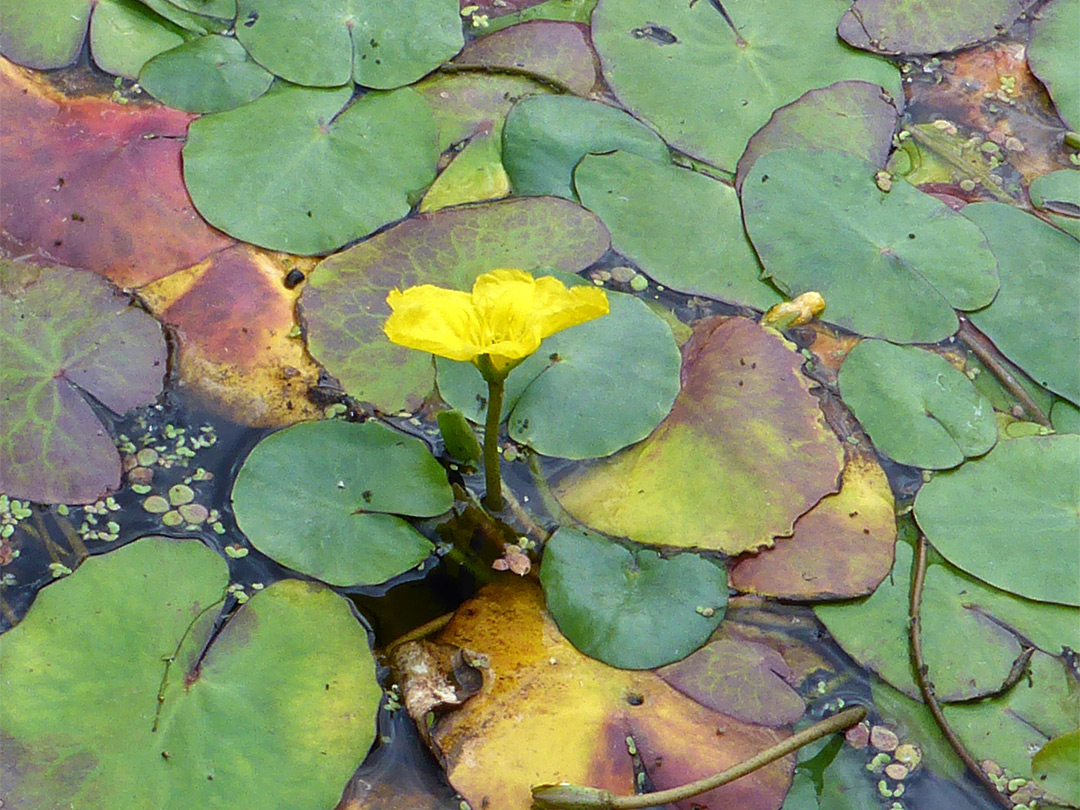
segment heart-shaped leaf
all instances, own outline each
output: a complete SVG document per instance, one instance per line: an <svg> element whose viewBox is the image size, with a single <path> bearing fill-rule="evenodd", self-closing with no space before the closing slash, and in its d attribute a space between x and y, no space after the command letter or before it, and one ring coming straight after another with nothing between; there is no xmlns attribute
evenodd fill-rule
<svg viewBox="0 0 1080 810"><path fill-rule="evenodd" d="M149 93L166 105L191 112L208 113L224 111L252 101L267 91L274 77L250 58L242 46L233 38L214 35L197 38L159 54L147 62L139 73L139 83Z"/></svg>

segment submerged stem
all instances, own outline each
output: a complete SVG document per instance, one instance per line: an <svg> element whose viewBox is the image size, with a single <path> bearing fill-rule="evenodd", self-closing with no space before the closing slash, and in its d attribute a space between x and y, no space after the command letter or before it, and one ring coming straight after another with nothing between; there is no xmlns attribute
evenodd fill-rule
<svg viewBox="0 0 1080 810"><path fill-rule="evenodd" d="M501 480L500 459L498 451L499 428L504 392L505 377L495 375L487 376L489 392L485 425L483 454L484 459L486 490L483 500L484 507L494 512L501 511L504 505L501 489Z"/></svg>

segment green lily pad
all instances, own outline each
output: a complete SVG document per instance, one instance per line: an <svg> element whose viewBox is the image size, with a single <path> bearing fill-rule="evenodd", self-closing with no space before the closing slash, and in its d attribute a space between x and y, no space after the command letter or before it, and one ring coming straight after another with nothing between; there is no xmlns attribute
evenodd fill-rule
<svg viewBox="0 0 1080 810"><path fill-rule="evenodd" d="M626 109L656 129L671 146L732 172L750 137L767 122L773 111L809 90L846 79L860 79L883 86L894 98L901 98L899 75L893 66L873 56L846 47L836 36L836 22L850 4L844 0L808 4L799 0L727 0L722 4L731 25L712 3L658 5L652 0L600 0L593 16L593 41L601 59L603 74Z"/></svg>
<svg viewBox="0 0 1080 810"><path fill-rule="evenodd" d="M625 152L610 155L589 155L582 160L574 174L574 182L583 204L599 216L611 232L613 247L636 263L657 282L682 292L702 295L766 310L783 298L761 278L761 267L747 238L740 219L738 197L732 187L693 171Z"/></svg>
<svg viewBox="0 0 1080 810"><path fill-rule="evenodd" d="M797 721L803 716L806 706L802 697L792 688L793 672L779 652L766 645L743 639L716 638L682 660L659 669L657 674L677 690L700 704L740 720L773 727L788 725Z"/></svg>
<svg viewBox="0 0 1080 810"><path fill-rule="evenodd" d="M991 339L1002 352L1040 384L1075 403L1080 405L1080 365L1073 361L1080 355L1080 274L1076 274L1076 258L1080 243L1069 235L1012 206L999 203L976 203L964 207L963 215L981 227L997 259L1001 278L1001 290L990 306L971 315L972 322Z"/></svg>
<svg viewBox="0 0 1080 810"><path fill-rule="evenodd" d="M1058 399L1053 404L1050 416L1054 429L1058 433L1080 433L1080 408L1066 400Z"/></svg>
<svg viewBox="0 0 1080 810"><path fill-rule="evenodd" d="M158 55L146 63L139 74L139 84L161 102L169 106L191 112L208 113L228 110L254 100L267 91L273 81L273 75L254 62L237 40L229 37L211 35L192 40Z"/></svg>
<svg viewBox="0 0 1080 810"><path fill-rule="evenodd" d="M964 0L939 0L933 3L887 0L856 0L851 8L845 12L838 25L838 34L852 46L880 54L933 54L961 49L997 37L1025 11L1034 4L1035 0L990 0L974 5Z"/></svg>
<svg viewBox="0 0 1080 810"><path fill-rule="evenodd" d="M601 103L568 96L525 98L511 109L504 131L503 159L515 193L528 196L552 195L574 200L578 199L572 185L573 168L586 154L619 149L661 162L669 162L669 152L666 144L651 130L626 113Z"/></svg>
<svg viewBox="0 0 1080 810"><path fill-rule="evenodd" d="M1052 0L1039 10L1039 19L1035 21L1027 52L1028 62L1032 71L1047 88L1062 120L1072 129L1080 128L1080 78L1076 70L1076 22L1080 9L1079 0Z"/></svg>
<svg viewBox="0 0 1080 810"><path fill-rule="evenodd" d="M503 267L530 270L552 267L569 272L580 271L601 257L611 245L607 231L595 216L569 201L551 198L529 198L435 212L414 217L322 262L306 283L300 304L311 353L335 375L352 395L388 412L415 408L434 389L434 371L430 356L392 344L381 330L390 309L384 301L390 290L426 283L457 289L469 289L477 274Z"/></svg>
<svg viewBox="0 0 1080 810"><path fill-rule="evenodd" d="M347 601L317 584L286 579L256 594L211 637L229 574L221 558L198 542L145 538L112 553L87 560L75 574L43 589L23 622L0 638L4 667L3 757L5 764L4 802L11 807L60 807L74 802L88 810L122 807L180 810L196 807L224 807L245 797L258 797L260 807L299 810L332 807L375 737L375 717L381 696L366 632L356 620Z"/></svg>
<svg viewBox="0 0 1080 810"><path fill-rule="evenodd" d="M606 456L646 437L669 412L679 390L680 354L668 325L637 297L609 292L610 314L545 338L539 350L511 372L506 382L503 409L511 437L545 455L576 459ZM487 385L473 364L436 358L438 388L443 399L475 422L482 423L486 417ZM625 368L634 368L634 386L626 386Z"/></svg>
<svg viewBox="0 0 1080 810"><path fill-rule="evenodd" d="M741 189L746 175L756 159L766 152L788 147L830 148L856 155L879 168L884 166L892 147L892 139L899 117L897 103L879 86L865 81L842 81L823 88L808 91L795 101L776 110L766 124L751 137L736 169L736 188Z"/></svg>
<svg viewBox="0 0 1080 810"><path fill-rule="evenodd" d="M422 563L433 551L433 545L400 516L431 517L447 511L454 500L445 472L422 441L400 433L377 422L360 424L336 421L302 423L272 434L256 445L238 473L231 495L238 525L255 547L292 569L338 586L377 585Z"/></svg>
<svg viewBox="0 0 1080 810"><path fill-rule="evenodd" d="M321 87L342 86L352 81L376 89L390 89L410 84L430 72L457 53L464 43L458 0L412 0L406 3L365 3L360 0L325 0L315 3L304 0L237 0L236 36L256 61L279 77L296 84Z"/></svg>
<svg viewBox="0 0 1080 810"><path fill-rule="evenodd" d="M1021 655L1024 640L1052 654L1080 642L1080 612L1073 608L1030 601L990 587L959 570L932 553L925 580L921 612L924 654L938 698L949 703L998 693L1008 676L1015 660ZM910 538L897 540L894 569L871 596L856 601L816 605L814 611L844 651L908 697L920 698L909 664L907 625L913 550Z"/></svg>
<svg viewBox="0 0 1080 810"><path fill-rule="evenodd" d="M993 586L1034 599L1080 606L1080 557L1075 552L1080 530L1080 435L1065 434L1020 438L1002 442L984 458L936 476L921 489L915 501L915 517L927 537L948 561Z"/></svg>
<svg viewBox="0 0 1080 810"><path fill-rule="evenodd" d="M89 30L90 47L95 64L107 73L133 79L137 77L144 64L157 55L183 43L187 32L156 14L136 0L99 0L91 18Z"/></svg>
<svg viewBox="0 0 1080 810"><path fill-rule="evenodd" d="M670 414L647 439L609 458L573 472L555 484L555 496L576 519L611 536L624 536L643 544L711 549L733 554L773 545L774 537L792 534L794 521L827 494L836 491L844 456L837 438L827 427L816 399L809 392L810 382L801 373L802 358L780 336L745 318L710 318L697 322L692 339L683 346L682 389Z"/></svg>
<svg viewBox="0 0 1080 810"><path fill-rule="evenodd" d="M1080 172L1074 169L1057 171L1034 179L1029 188L1029 193L1032 204L1050 218L1052 222L1080 240Z"/></svg>
<svg viewBox="0 0 1080 810"><path fill-rule="evenodd" d="M1032 761L1032 774L1040 788L1075 807L1080 806L1080 770L1075 766L1080 759L1080 728L1063 734L1047 742L1035 755Z"/></svg>
<svg viewBox="0 0 1080 810"><path fill-rule="evenodd" d="M282 85L253 102L233 110L205 116L191 123L183 152L185 181L195 207L213 225L241 240L277 250L306 255L327 253L408 213L411 204L434 178L438 155L436 123L426 102L410 89L368 94L350 104L352 89L318 90Z"/></svg>
<svg viewBox="0 0 1080 810"><path fill-rule="evenodd" d="M684 658L703 644L723 618L727 602L726 574L723 565L686 552L666 559L649 549L631 550L598 535L562 526L546 543L540 576L547 607L562 632L582 653L622 669L650 669Z"/></svg>
<svg viewBox="0 0 1080 810"><path fill-rule="evenodd" d="M583 25L588 25L597 0L545 0L539 3L532 0L506 0L505 5L496 5L493 0L480 0L475 5L491 17L487 26L477 26L477 33L489 35L508 27L531 21L540 20L571 22Z"/></svg>
<svg viewBox="0 0 1080 810"><path fill-rule="evenodd" d="M551 20L534 20L487 35L470 43L452 62L453 66L499 70L522 71L561 85L576 95L585 96L590 93L598 78L594 55L588 40L588 27L577 23Z"/></svg>
<svg viewBox="0 0 1080 810"><path fill-rule="evenodd" d="M161 392L166 369L167 348L159 324L104 278L88 272L34 266L0 259L0 384L3 406L0 410L0 491L16 498L48 503L90 503L120 484L121 459L111 437L100 421L88 397L119 414L154 400Z"/></svg>
<svg viewBox="0 0 1080 810"><path fill-rule="evenodd" d="M1080 724L1080 711L1077 704L1077 682L1075 676L1062 660L1038 651L1031 657L1026 674L1005 694L992 699L970 703L945 705L944 712L947 720L962 743L977 761L989 759L1018 775L1031 774L1033 755L1052 739L1076 729Z"/></svg>
<svg viewBox="0 0 1080 810"><path fill-rule="evenodd" d="M900 463L930 469L945 469L959 465L968 457L978 456L988 451L997 441L996 417L990 402L977 391L968 377L940 356L916 347L895 345L879 340L862 340L848 355L840 371L838 381L843 399L870 436L878 450Z"/></svg>
<svg viewBox="0 0 1080 810"><path fill-rule="evenodd" d="M826 320L858 333L903 343L936 342L954 333L959 325L953 309L971 310L987 305L998 290L997 262L981 232L943 203L897 178L887 193L875 184L875 167L854 156L837 151L788 148L770 152L756 160L742 187L743 214L747 231L768 275L781 290L793 296L811 290L822 293L827 303Z"/></svg>

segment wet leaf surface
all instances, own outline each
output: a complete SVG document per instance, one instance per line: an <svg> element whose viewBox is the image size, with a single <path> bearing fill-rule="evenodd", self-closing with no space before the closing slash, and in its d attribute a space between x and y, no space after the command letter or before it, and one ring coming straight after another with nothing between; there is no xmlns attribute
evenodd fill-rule
<svg viewBox="0 0 1080 810"><path fill-rule="evenodd" d="M703 644L722 619L728 596L724 566L691 553L663 559L653 550L627 548L597 534L561 526L546 543L540 576L546 605L559 628L582 654L622 669L650 669L683 659ZM748 722L763 722L758 715L726 711ZM795 718L765 725L779 725L800 718L805 707L797 695L798 711ZM704 704L698 694L690 694Z"/></svg>
<svg viewBox="0 0 1080 810"><path fill-rule="evenodd" d="M576 273L604 254L610 245L608 234L596 217L571 202L549 198L538 198L441 211L415 217L321 263L307 284L300 303L310 350L342 383L351 394L388 412L415 408L434 388L434 372L430 357L390 344L381 327L390 310L384 300L391 289L427 283L458 289L468 289L477 274L501 267L535 270L548 267Z"/></svg>
<svg viewBox="0 0 1080 810"><path fill-rule="evenodd" d="M791 296L814 289L823 295L827 303L826 320L862 334L900 342L936 342L952 334L958 326L953 308L972 310L987 305L998 290L997 263L982 234L948 207L903 181L894 181L889 192L875 184L875 168L858 158L834 150L782 149L763 155L754 164L742 187L742 205L747 231L770 278ZM853 209L862 212L856 222L851 219Z"/></svg>
<svg viewBox="0 0 1080 810"><path fill-rule="evenodd" d="M377 422L361 424L327 421L303 423L273 434L255 446L237 475L231 497L239 527L257 548L292 569L338 586L379 584L423 562L433 552L433 545L399 515L426 517L442 514L452 506L453 496L444 471L421 440L401 434Z"/></svg>
<svg viewBox="0 0 1080 810"><path fill-rule="evenodd" d="M883 54L933 54L961 49L995 37L1008 28L1022 13L1035 4L1034 0L993 0L974 6L962 0L943 0L933 3L924 3L917 0L856 0L851 9L845 12L838 25L838 34L852 46Z"/></svg>
<svg viewBox="0 0 1080 810"><path fill-rule="evenodd" d="M236 36L254 59L276 75L294 84L322 87L341 86L353 80L366 87L388 89L404 86L426 75L459 51L464 43L456 0L419 0L403 4L366 4L351 0L331 0L314 4L301 0L238 0L236 12Z"/></svg>
<svg viewBox="0 0 1080 810"><path fill-rule="evenodd" d="M576 459L607 456L646 437L668 413L679 391L680 355L669 327L639 299L616 293L609 293L610 314L545 338L539 350L508 375L503 410L511 438L545 455ZM474 365L436 358L438 390L443 399L478 424L486 418L487 385ZM627 389L624 369L634 367L635 385Z"/></svg>
<svg viewBox="0 0 1080 810"><path fill-rule="evenodd" d="M603 74L622 104L657 130L672 146L733 172L750 136L767 122L773 110L798 98L805 91L846 79L860 79L881 85L895 97L900 97L899 76L890 64L846 47L837 40L835 25L848 4L842 0L810 6L802 2L729 0L723 4L731 25L712 3L680 4L658 9L650 0L600 0L593 18L593 40L601 59Z"/></svg>
<svg viewBox="0 0 1080 810"><path fill-rule="evenodd" d="M791 534L794 521L827 494L835 491L844 458L839 443L828 427L800 369L801 357L789 349L783 339L748 320L713 318L698 322L691 340L683 348L682 389L670 414L646 440L612 457L572 473L557 483L555 490L560 503L577 519L598 530L646 544L711 549L733 554L772 545L775 536Z"/></svg>
<svg viewBox="0 0 1080 810"><path fill-rule="evenodd" d="M435 177L437 128L428 105L411 89L364 96L350 103L352 90L320 90L281 85L257 100L236 109L202 117L191 124L183 153L185 182L200 213L214 225L242 240L272 249L307 255L328 253L408 213L411 203ZM251 202L239 206L237 199Z"/></svg>
<svg viewBox="0 0 1080 810"><path fill-rule="evenodd" d="M239 609L212 641L210 636L229 575L219 556L196 542L146 538L116 552L87 561L74 576L43 590L24 622L1 638L5 669L4 802L15 807L56 806L77 796L85 808L134 807L186 808L218 804L223 796L259 796L265 808L327 808L340 798L341 787L365 755L375 735L374 719L381 695L366 634L345 600L317 584L288 580L272 584Z"/></svg>
<svg viewBox="0 0 1080 810"><path fill-rule="evenodd" d="M946 703L994 694L1001 689L1024 645L1034 645L1052 655L1080 641L1077 609L1027 600L990 587L935 557L928 567L921 610L925 659L938 697ZM910 538L896 542L896 562L890 576L884 580L872 596L855 602L815 606L815 613L844 650L895 688L916 699L919 694L911 673L907 649L908 601L913 552Z"/></svg>
<svg viewBox="0 0 1080 810"><path fill-rule="evenodd" d="M1077 504L1080 500L1080 438L1072 433L1058 436L1034 436L1004 441L984 458L936 476L919 491L914 512L925 535L949 561L993 586L1034 599L1080 606L1080 559L1073 553L1080 526Z"/></svg>
<svg viewBox="0 0 1080 810"><path fill-rule="evenodd" d="M121 460L113 441L91 403L95 400L119 415L160 395L166 369L166 345L159 325L147 314L131 305L131 299L96 274L0 260L0 354L4 356L0 386L3 390L3 408L0 414L0 491L17 498L50 503L89 503L120 486Z"/></svg>
<svg viewBox="0 0 1080 810"><path fill-rule="evenodd" d="M670 160L667 146L654 132L626 113L600 102L566 96L524 99L516 104L508 117L504 136L503 159L515 193L524 196L554 195L577 201L578 197L573 185L574 167L588 154L621 150L666 163Z"/></svg>
<svg viewBox="0 0 1080 810"><path fill-rule="evenodd" d="M454 66L526 72L560 84L576 95L584 96L590 93L598 78L596 59L589 42L588 27L579 23L545 20L534 20L501 30L472 42L450 62Z"/></svg>
<svg viewBox="0 0 1080 810"><path fill-rule="evenodd" d="M211 253L233 244L233 240L208 226L196 212L183 185L179 161L182 137L192 115L156 106L123 105L91 96L68 100L30 74L6 62L0 65L0 102L6 111L0 122L0 167L5 179L0 211L1 244L14 255L36 254L44 261L93 270L124 286L137 286L203 260Z"/></svg>
<svg viewBox="0 0 1080 810"><path fill-rule="evenodd" d="M754 161L764 153L789 147L831 148L853 154L880 168L884 166L892 146L892 136L899 122L898 100L894 100L878 85L862 81L842 81L823 88L810 90L791 103L777 109L766 124L751 137L736 169L736 187L740 188Z"/></svg>
<svg viewBox="0 0 1080 810"><path fill-rule="evenodd" d="M886 476L869 449L853 449L849 446L840 492L826 497L795 522L793 536L778 539L774 546L735 559L729 566L729 582L737 590L788 599L813 599L846 598L864 595L876 588L892 567L896 533L895 502Z"/></svg>
<svg viewBox="0 0 1080 810"><path fill-rule="evenodd" d="M762 270L740 222L738 198L732 187L695 172L623 151L608 155L588 155L582 159L574 173L574 183L584 206L598 214L612 234L613 247L631 260L656 281L681 292L708 296L765 310L782 299L776 290L760 279ZM657 222L668 222L670 227L656 229Z"/></svg>
<svg viewBox="0 0 1080 810"><path fill-rule="evenodd" d="M971 315L972 322L991 339L1001 351L1039 383L1075 403L1080 405L1080 366L1071 361L1080 354L1080 278L1074 270L1079 241L1024 212L999 203L981 203L965 207L963 215L981 227L997 258L1002 288L990 306Z"/></svg>
<svg viewBox="0 0 1080 810"><path fill-rule="evenodd" d="M447 763L450 782L474 807L488 806L514 810L529 808L531 785L564 781L601 787L622 795L635 791L634 769L626 738L632 737L646 772L658 789L674 786L728 767L783 738L784 732L744 723L694 702L651 673L615 669L580 655L545 614L540 589L528 581L491 585L462 607L438 640L487 655L483 689L462 707L437 719L431 737ZM735 806L752 810L771 810L779 806L790 782L793 758L787 758L694 800L704 810Z"/></svg>
<svg viewBox="0 0 1080 810"><path fill-rule="evenodd" d="M850 352L839 373L840 390L845 402L870 436L878 450L900 463L927 469L944 469L957 466L967 458L982 455L997 442L997 425L991 403L976 390L966 375L940 356L916 347L898 346L880 340L863 340Z"/></svg>

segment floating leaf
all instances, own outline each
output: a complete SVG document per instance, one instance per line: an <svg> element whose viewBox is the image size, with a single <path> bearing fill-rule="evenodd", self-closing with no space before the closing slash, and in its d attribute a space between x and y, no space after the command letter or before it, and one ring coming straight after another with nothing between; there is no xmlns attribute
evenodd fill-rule
<svg viewBox="0 0 1080 810"><path fill-rule="evenodd" d="M821 292L827 303L826 320L861 334L901 342L936 342L956 332L958 325L953 308L972 310L990 303L998 289L997 263L982 233L942 203L898 179L885 192L874 183L876 168L855 156L832 150L791 149L773 151L757 159L742 186L742 206L747 231L769 277L790 296L810 290ZM859 212L858 227L852 227L853 211Z"/></svg>
<svg viewBox="0 0 1080 810"><path fill-rule="evenodd" d="M577 195L572 186L574 167L586 154L619 149L667 163L670 156L666 144L651 130L623 111L598 102L567 96L552 96L524 99L515 105L507 119L504 135L503 159L515 193L530 196L551 195L577 200Z"/></svg>
<svg viewBox="0 0 1080 810"><path fill-rule="evenodd" d="M617 794L631 794L637 790L632 758L627 752L627 737L632 738L650 780L659 789L680 785L738 763L784 737L785 732L748 724L694 702L651 672L618 670L581 655L562 635L545 611L541 591L532 582L514 579L512 583L488 586L460 609L438 640L483 654L488 660L481 691L456 710L439 714L432 730L432 741L445 760L450 783L476 808L487 798L492 809L527 810L531 803L530 786L565 781L599 787ZM692 799L703 810L737 807L743 810L774 810L788 789L794 757L785 758L732 783Z"/></svg>
<svg viewBox="0 0 1080 810"><path fill-rule="evenodd" d="M476 274L503 267L533 270L551 266L571 273L583 269L603 255L611 244L606 231L595 216L569 201L537 197L441 211L412 218L322 262L305 286L301 304L311 353L332 372L352 395L389 412L416 407L434 388L434 371L429 356L391 344L381 329L390 310L384 301L390 290L428 283L450 288L469 289Z"/></svg>
<svg viewBox="0 0 1080 810"><path fill-rule="evenodd" d="M214 635L214 622L229 576L222 559L198 542L146 538L120 550L86 561L74 575L43 589L24 621L0 639L4 662L3 753L6 771L3 800L12 807L59 807L78 796L81 808L152 807L168 810L222 806L239 797L259 796L259 806L284 810L314 810L332 806L374 739L376 714L381 696L365 631L355 619L348 602L319 585L292 580L276 582L254 596Z"/></svg>
<svg viewBox="0 0 1080 810"><path fill-rule="evenodd" d="M778 539L774 546L738 558L729 564L729 582L736 590L787 599L849 598L870 593L890 571L893 561L893 548L896 537L895 502L886 476L870 449L855 450L850 444L840 492L826 497L795 522L793 536Z"/></svg>
<svg viewBox="0 0 1080 810"><path fill-rule="evenodd" d="M776 727L790 724L799 720L805 712L805 702L792 687L793 672L780 654L769 646L744 640L719 638L710 642L686 658L657 670L657 674L676 689L704 706L725 713L743 721ZM652 630L653 638L664 639L663 630Z"/></svg>
<svg viewBox="0 0 1080 810"><path fill-rule="evenodd" d="M458 0L416 0L395 4L364 3L357 0L324 0L315 4L304 0L237 0L236 36L254 59L276 75L295 84L323 87L341 86L353 80L366 87L389 89L411 84L460 51L463 40Z"/></svg>
<svg viewBox="0 0 1080 810"><path fill-rule="evenodd" d="M149 93L166 105L191 112L208 113L224 111L252 101L267 91L274 77L250 58L242 46L234 38L212 35L195 39L158 55L145 64L139 74L139 83Z"/></svg>
<svg viewBox="0 0 1080 810"><path fill-rule="evenodd" d="M977 761L990 759L1014 773L1027 774L1032 773L1032 756L1052 739L1080 727L1080 712L1076 698L1078 685L1075 675L1063 661L1037 650L1032 656L1026 674L1007 693L993 699L963 704L951 704L944 707L945 717L960 740Z"/></svg>
<svg viewBox="0 0 1080 810"><path fill-rule="evenodd" d="M322 408L307 395L317 383L320 369L311 359L302 342L291 336L295 323L294 310L300 289L288 289L283 282L299 263L295 258L282 258L243 244L220 251L205 261L141 288L140 298L171 330L174 348L172 371L187 393L214 412L223 414L237 424L277 428L307 419L321 418Z"/></svg>
<svg viewBox="0 0 1080 810"><path fill-rule="evenodd" d="M938 475L920 489L915 505L916 519L929 540L951 563L996 587L1034 599L1080 606L1080 558L1074 553L1080 528L1080 435L1068 434L1052 436L1034 436L1001 442L987 457Z"/></svg>
<svg viewBox="0 0 1080 810"><path fill-rule="evenodd" d="M1080 7L1078 0L1052 0L1039 10L1038 19L1034 22L1031 40L1027 50L1028 60L1031 70L1046 86L1062 120L1073 129L1080 128L1080 81L1076 69L1076 22Z"/></svg>
<svg viewBox="0 0 1080 810"><path fill-rule="evenodd" d="M351 103L352 89L320 90L281 85L254 102L230 111L205 116L191 123L183 152L185 183L198 210L213 225L243 240L273 249L306 255L327 253L408 213L411 201L434 179L437 155L435 122L427 105L410 89L368 94Z"/></svg>
<svg viewBox="0 0 1080 810"><path fill-rule="evenodd" d="M829 430L801 369L802 358L779 336L744 318L712 318L699 321L689 342L683 348L682 389L669 416L646 440L607 459L572 473L556 484L555 492L562 505L579 520L607 534L626 537L643 544L713 549L732 554L772 545L775 536L791 534L794 521L827 494L836 491L843 455L837 437Z"/></svg>
<svg viewBox="0 0 1080 810"><path fill-rule="evenodd" d="M93 2L88 0L29 0L25 2L4 3L0 18L0 52L7 58L19 64L38 69L49 69L71 65L77 58L87 31L88 23ZM49 20L47 25L42 24L42 20ZM12 115L9 109L5 116Z"/></svg>
<svg viewBox="0 0 1080 810"><path fill-rule="evenodd" d="M0 170L4 178L0 212L2 243L13 256L34 253L51 262L93 270L124 286L137 286L203 260L211 253L233 244L233 240L213 229L195 212L180 175L180 149L191 115L155 106L121 105L93 96L67 100L9 63L0 63Z"/></svg>
<svg viewBox="0 0 1080 810"><path fill-rule="evenodd" d="M45 268L0 259L0 354L4 359L0 379L3 407L0 411L0 491L12 497L47 503L90 503L120 484L121 461L112 439L99 419L89 397L118 414L152 401L162 391L167 352L160 326L106 280L87 272Z"/></svg>
<svg viewBox="0 0 1080 810"><path fill-rule="evenodd" d="M1017 364L1040 384L1080 405L1080 365L1072 361L1080 354L1080 276L1076 272L1076 257L1080 243L1067 234L1012 206L998 203L978 203L966 206L962 214L982 228L997 258L1001 277L1001 290L990 306L972 315L971 319L1009 359Z"/></svg>
<svg viewBox="0 0 1080 810"><path fill-rule="evenodd" d="M157 15L136 0L98 0L91 18L89 30L90 47L95 64L108 73L135 79L145 63L155 56L184 42L186 32Z"/></svg>
<svg viewBox="0 0 1080 810"><path fill-rule="evenodd" d="M776 108L791 102L810 89L845 79L860 79L883 86L894 98L902 97L896 68L874 57L845 47L836 36L835 23L848 6L847 0L810 4L793 0L725 0L722 7L709 3L657 5L651 0L600 0L593 16L593 41L601 59L603 74L624 106L658 131L670 145L732 172L751 135L763 126Z"/></svg>
<svg viewBox="0 0 1080 810"><path fill-rule="evenodd" d="M736 169L736 187L740 189L753 162L764 153L787 147L804 147L836 149L855 155L880 168L884 166L892 147L892 137L898 123L899 115L896 102L878 85L862 81L842 81L823 88L808 91L793 102L774 111L768 122L750 138Z"/></svg>
<svg viewBox="0 0 1080 810"><path fill-rule="evenodd" d="M1080 433L1080 408L1068 401L1058 399L1053 405L1050 417L1055 431L1059 433Z"/></svg>
<svg viewBox="0 0 1080 810"><path fill-rule="evenodd" d="M669 327L638 298L609 292L610 314L546 338L538 351L511 372L506 382L503 416L508 418L510 437L546 455L577 459L605 456L646 437L669 412L679 390L680 355ZM473 364L436 359L440 395L476 423L485 421L487 385ZM635 385L628 389L620 369L634 366Z"/></svg>
<svg viewBox="0 0 1080 810"><path fill-rule="evenodd" d="M933 555L928 566L921 609L924 655L937 696L944 701L966 700L999 692L1022 648L1022 639L1050 653L1059 653L1062 647L1080 643L1080 613L1075 609L1029 601L989 587ZM872 596L854 602L815 606L815 612L844 651L909 697L920 697L909 667L907 627L909 592L913 553L910 538L896 542L896 561L891 576L885 579ZM956 645L957 638L964 638L964 645Z"/></svg>
<svg viewBox="0 0 1080 810"><path fill-rule="evenodd" d="M1035 755L1032 761L1032 773L1040 788L1048 793L1065 801L1074 807L1080 806L1080 772L1075 765L1080 759L1080 730L1073 730L1056 737L1045 744Z"/></svg>
<svg viewBox="0 0 1080 810"><path fill-rule="evenodd" d="M452 62L453 66L501 70L523 71L562 85L577 95L584 96L590 93L597 80L595 57L588 40L588 27L579 23L548 20L535 20L492 33L469 44Z"/></svg>
<svg viewBox="0 0 1080 810"><path fill-rule="evenodd" d="M1052 222L1080 240L1080 172L1074 169L1056 171L1033 180L1029 188L1029 193L1032 204L1050 218Z"/></svg>
<svg viewBox="0 0 1080 810"><path fill-rule="evenodd" d="M574 174L574 182L583 204L599 215L612 234L613 246L661 284L686 293L699 294L764 310L782 299L776 291L761 279L761 268L741 224L737 194L732 187L692 171L625 152L584 157Z"/></svg>
<svg viewBox="0 0 1080 810"><path fill-rule="evenodd" d="M664 558L648 548L632 550L592 533L562 526L546 542L540 576L547 608L567 639L585 655L622 669L650 669L685 658L707 640L723 617L727 601L726 576L724 566L690 553ZM746 722L755 722L756 717L742 717ZM803 713L800 699L798 717Z"/></svg>
<svg viewBox="0 0 1080 810"><path fill-rule="evenodd" d="M432 544L398 515L425 517L441 514L451 507L454 498L444 471L421 440L404 435L377 422L360 424L336 421L306 422L268 436L253 449L237 476L231 495L238 525L254 546L286 566L334 585L379 584L420 564L433 550Z"/></svg>
<svg viewBox="0 0 1080 810"><path fill-rule="evenodd" d="M940 356L916 347L895 345L879 340L862 340L848 355L839 373L839 385L843 399L870 436L878 450L899 463L930 469L943 469L959 465L968 457L981 455L993 447L997 439L997 426L993 408L985 397L978 393L966 375Z"/></svg>
<svg viewBox="0 0 1080 810"><path fill-rule="evenodd" d="M849 44L872 52L891 55L906 54L933 54L961 49L998 36L1032 5L1035 0L989 0L975 7L964 0L940 0L934 3L900 2L893 0L856 0L851 8L845 12L838 25L838 33Z"/></svg>

